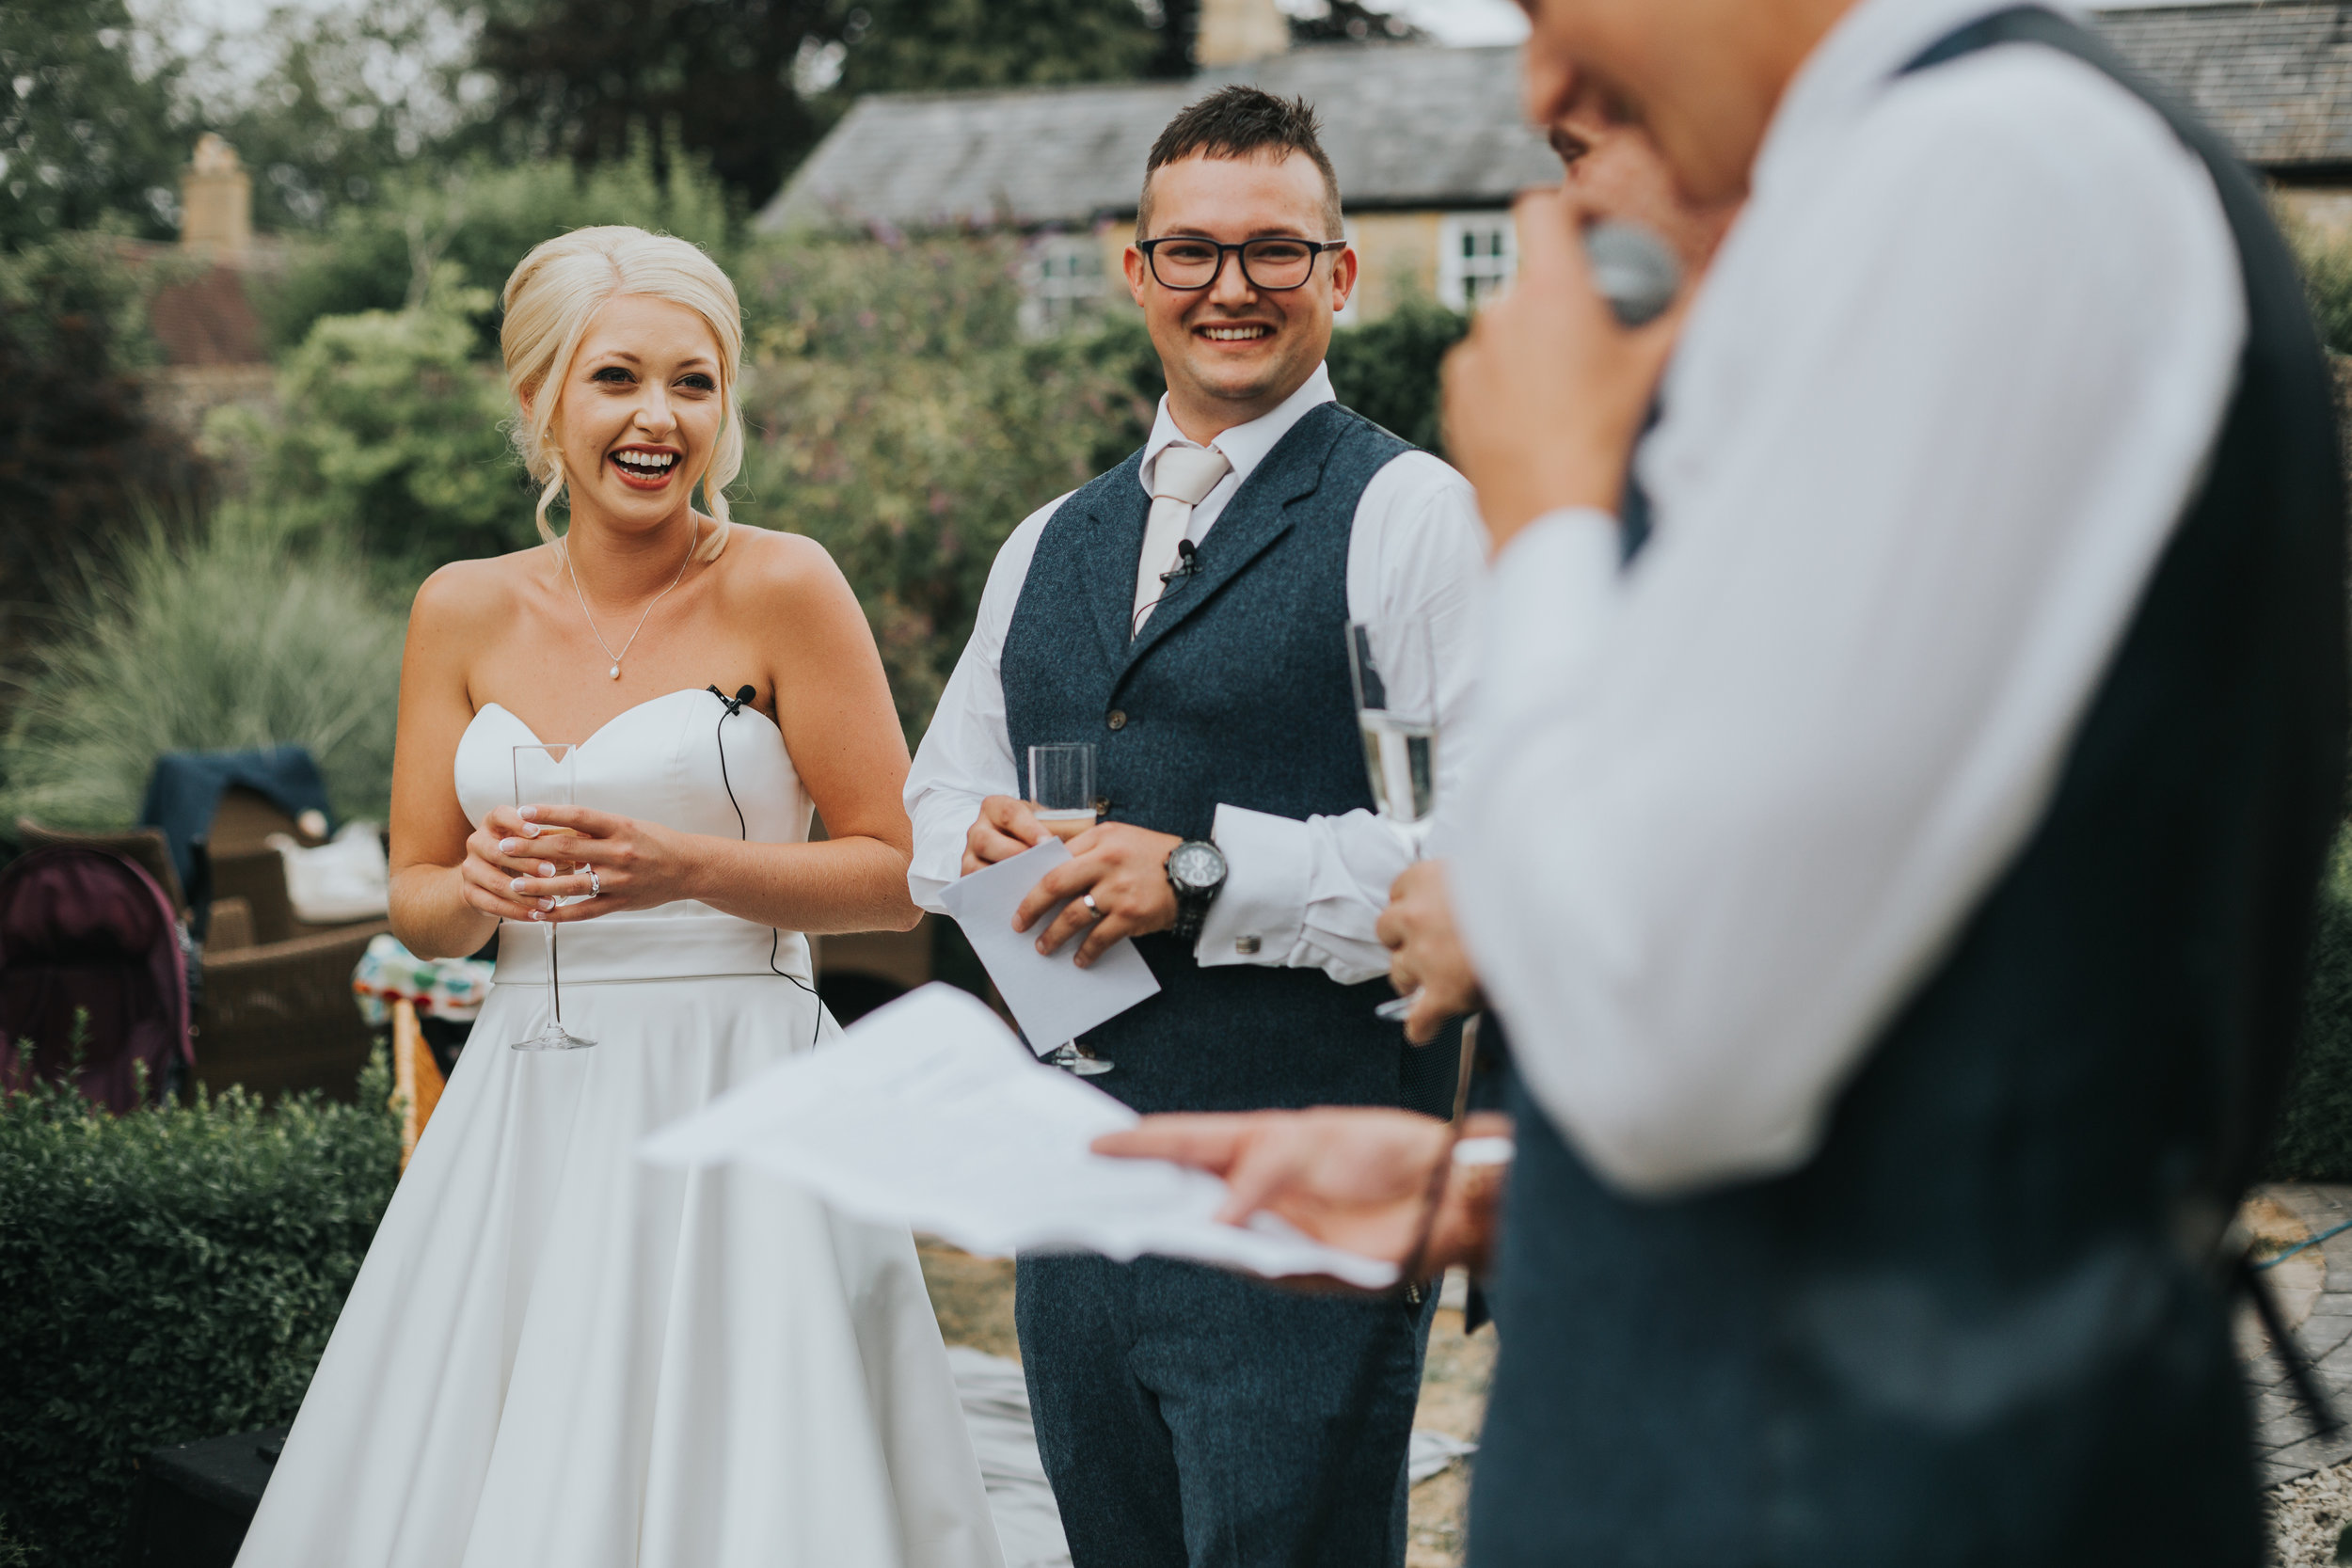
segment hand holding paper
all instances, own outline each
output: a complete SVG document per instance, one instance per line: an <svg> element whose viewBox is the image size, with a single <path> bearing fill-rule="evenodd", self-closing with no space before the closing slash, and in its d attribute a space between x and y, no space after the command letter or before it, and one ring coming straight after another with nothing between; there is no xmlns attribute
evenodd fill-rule
<svg viewBox="0 0 2352 1568"><path fill-rule="evenodd" d="M941 901L958 922L1032 1047L1041 1053L1071 1040L1158 992L1160 987L1131 941L1116 942L1088 970L1075 967L1072 946L1046 956L1036 951L1036 929L1026 934L1012 928L1013 914L1039 879L1072 858L1061 839L1050 838L1015 857L961 878L942 891Z"/></svg>
<svg viewBox="0 0 2352 1568"><path fill-rule="evenodd" d="M1393 1282L1393 1264L1320 1244L1269 1214L1235 1227L1216 1220L1229 1195L1218 1178L1162 1161L1109 1158L1090 1151L1094 1138L1136 1125L1135 1112L1066 1074L1035 1064L989 1008L961 991L933 984L861 1020L838 1041L787 1060L647 1139L640 1152L652 1163L690 1166L740 1160L808 1187L830 1205L856 1217L924 1229L975 1253L998 1257L1019 1251L1089 1250L1124 1260L1150 1251L1272 1276L1326 1275L1369 1290Z"/></svg>

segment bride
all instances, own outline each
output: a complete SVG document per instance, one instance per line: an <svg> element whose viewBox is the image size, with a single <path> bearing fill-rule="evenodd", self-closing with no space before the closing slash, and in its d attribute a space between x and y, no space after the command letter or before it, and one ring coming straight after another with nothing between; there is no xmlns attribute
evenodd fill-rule
<svg viewBox="0 0 2352 1568"><path fill-rule="evenodd" d="M735 290L717 266L686 242L610 226L575 231L533 249L506 284L502 345L521 455L541 489L538 548L442 567L416 596L404 660L392 807L393 927L421 955L468 955L499 934L498 982L376 1235L237 1561L249 1568L999 1568L993 1524L909 1235L842 1219L800 1192L748 1171L675 1174L634 1159L641 1136L836 1029L813 994L807 933L908 927L909 824L898 800L908 760L874 644L855 599L825 551L808 539L730 526L723 491L744 451L736 390L742 336ZM516 801L515 747L575 740L576 806ZM516 1052L550 1015L543 922L558 924L561 1019L592 1048ZM568 491L570 529L557 540L547 509ZM813 803L830 836L805 842Z"/></svg>

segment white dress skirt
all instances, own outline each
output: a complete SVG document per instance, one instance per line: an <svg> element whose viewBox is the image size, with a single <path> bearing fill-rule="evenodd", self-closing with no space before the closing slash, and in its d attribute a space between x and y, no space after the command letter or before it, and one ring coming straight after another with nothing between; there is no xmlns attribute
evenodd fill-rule
<svg viewBox="0 0 2352 1568"><path fill-rule="evenodd" d="M641 1138L835 1028L810 991L807 943L690 902L563 927L559 965L565 1023L598 1041L586 1051L516 1053L548 1013L542 929L511 923L502 930L496 985L394 1197L336 1327L237 1561L253 1568L1002 1568L980 1476L909 1234L840 1217L801 1190L745 1169L672 1172L636 1159ZM778 731L753 708L731 716L710 693L678 691L627 710L579 748L579 801L691 831L785 843L804 837L808 810ZM472 820L512 799L512 749L535 737L495 705L476 715L456 757L458 794Z"/></svg>

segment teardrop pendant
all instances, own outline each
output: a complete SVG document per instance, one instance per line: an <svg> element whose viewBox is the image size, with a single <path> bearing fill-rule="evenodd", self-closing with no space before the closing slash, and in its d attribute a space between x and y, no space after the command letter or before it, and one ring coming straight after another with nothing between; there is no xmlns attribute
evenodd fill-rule
<svg viewBox="0 0 2352 1568"><path fill-rule="evenodd" d="M621 668L616 662L609 669L609 676L616 681L621 676Z"/></svg>

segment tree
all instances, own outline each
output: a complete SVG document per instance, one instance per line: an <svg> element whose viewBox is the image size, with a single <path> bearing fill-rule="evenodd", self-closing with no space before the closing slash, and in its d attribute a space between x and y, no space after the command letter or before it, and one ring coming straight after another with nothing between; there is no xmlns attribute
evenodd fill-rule
<svg viewBox="0 0 2352 1568"><path fill-rule="evenodd" d="M539 0L493 16L484 25L477 61L498 80L498 121L522 150L564 155L583 166L624 158L632 147L677 145L704 158L729 188L750 202L764 200L821 134L824 122L797 88L794 67L805 47L818 47L832 36L832 0Z"/></svg>
<svg viewBox="0 0 2352 1568"><path fill-rule="evenodd" d="M1146 73L1160 46L1159 35L1135 0L864 0L844 21L846 52L836 94L845 99L874 91L998 87L1128 79Z"/></svg>
<svg viewBox="0 0 2352 1568"><path fill-rule="evenodd" d="M0 607L40 603L76 558L100 554L145 498L187 497L201 488L201 467L184 440L149 418L136 372L153 352L144 327L146 300L169 268L134 273L116 254L118 241L105 235L67 235L0 257Z"/></svg>
<svg viewBox="0 0 2352 1568"><path fill-rule="evenodd" d="M106 214L121 214L151 233L169 232L177 166L183 153L172 128L171 101L174 70L155 41L137 28L122 0L9 0L0 7L0 248L19 248L62 230L94 228ZM143 71L142 56L167 62Z"/></svg>
<svg viewBox="0 0 2352 1568"><path fill-rule="evenodd" d="M215 37L186 63L183 75L193 120L230 140L255 176L254 214L258 227L278 230L319 227L339 208L374 201L389 178L431 151L437 161L464 152L481 141L490 83L471 69L474 25L442 0L372 0L368 5L321 12L300 6L280 6L253 32Z"/></svg>

